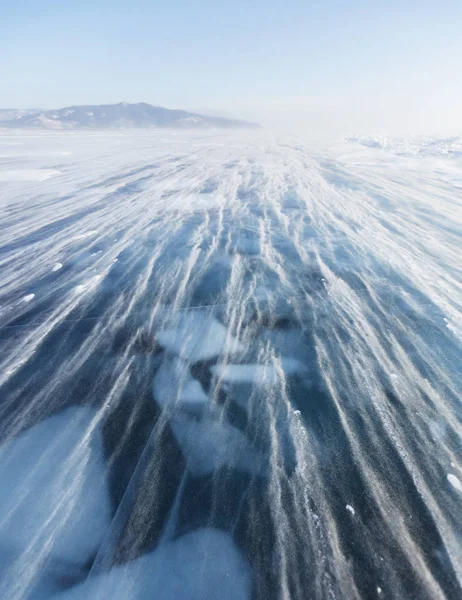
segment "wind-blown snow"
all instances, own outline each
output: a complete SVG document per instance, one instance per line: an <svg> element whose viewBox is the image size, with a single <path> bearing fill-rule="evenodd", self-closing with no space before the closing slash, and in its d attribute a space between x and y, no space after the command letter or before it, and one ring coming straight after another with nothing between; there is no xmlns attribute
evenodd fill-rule
<svg viewBox="0 0 462 600"><path fill-rule="evenodd" d="M461 209L462 161L457 140L353 140L318 148L301 139L280 139L261 133L224 135L180 132L78 132L7 130L0 135L0 596L13 600L61 598L250 598L254 600L392 598L455 599L462 594L461 465L462 328Z"/></svg>
<svg viewBox="0 0 462 600"><path fill-rule="evenodd" d="M349 142L372 148L377 148L384 149L399 155L405 155L425 157L432 156L451 155L462 156L462 137L456 136L445 138L422 137L413 139L399 138L374 137L361 136L349 138Z"/></svg>

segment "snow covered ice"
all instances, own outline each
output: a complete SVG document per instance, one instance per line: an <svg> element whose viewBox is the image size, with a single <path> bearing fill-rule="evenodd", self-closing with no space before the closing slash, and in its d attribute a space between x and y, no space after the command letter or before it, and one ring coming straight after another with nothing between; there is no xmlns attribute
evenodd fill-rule
<svg viewBox="0 0 462 600"><path fill-rule="evenodd" d="M261 452L256 452L241 431L227 423L208 417L198 421L184 415L176 415L172 421L172 430L185 457L187 470L196 477L212 473L223 466L229 466L241 471L262 475L265 462Z"/></svg>
<svg viewBox="0 0 462 600"><path fill-rule="evenodd" d="M166 350L195 362L212 358L218 356L222 351L235 352L241 348L240 343L227 333L226 328L214 318L202 310L193 310L180 314L174 328L163 329L157 333L157 339L160 345Z"/></svg>
<svg viewBox="0 0 462 600"><path fill-rule="evenodd" d="M255 383L256 385L269 384L267 385L275 384L281 378L298 372L303 373L304 369L302 364L294 358L284 358L280 362L278 369L278 363L270 365L248 364L233 364L219 365L212 367L211 371L216 374L219 378L227 382L240 382Z"/></svg>
<svg viewBox="0 0 462 600"><path fill-rule="evenodd" d="M251 579L249 567L234 545L231 536L219 530L207 529L199 529L162 546L153 552L124 565L115 567L107 573L89 578L84 583L74 587L64 593L55 596L56 600L98 600L132 598L139 600L214 600L219 597L225 600L246 600L250 597Z"/></svg>
<svg viewBox="0 0 462 600"><path fill-rule="evenodd" d="M435 139L356 138L322 146L260 132L85 132L5 130L0 137L0 596L9 600L84 599L248 600L393 598L454 599L462 595L461 467L462 295L460 256L462 234L460 138Z"/></svg>
<svg viewBox="0 0 462 600"><path fill-rule="evenodd" d="M1 549L0 588L2 597L15 598L27 595L29 588L46 581L48 587L59 589L60 581L66 577L66 569L72 578L97 551L103 539L111 519L111 511L106 478L101 436L96 411L83 407L71 407L42 421L0 446L0 523Z"/></svg>

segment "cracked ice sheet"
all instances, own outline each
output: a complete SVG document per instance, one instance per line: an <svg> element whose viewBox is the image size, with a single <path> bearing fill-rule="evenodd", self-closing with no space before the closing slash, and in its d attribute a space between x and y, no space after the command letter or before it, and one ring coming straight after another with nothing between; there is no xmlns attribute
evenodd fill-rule
<svg viewBox="0 0 462 600"><path fill-rule="evenodd" d="M251 577L250 568L236 547L230 535L224 532L203 527L173 541L160 546L153 552L123 565L115 567L107 573L89 578L83 583L55 597L56 600L214 600L246 600L250 598Z"/></svg>
<svg viewBox="0 0 462 600"><path fill-rule="evenodd" d="M111 511L108 487L106 481L102 443L97 413L88 407L72 407L43 421L0 446L0 536L1 542L0 597L11 600L29 597L31 589L55 589L59 587L59 580L66 575L75 576L96 553L110 523Z"/></svg>
<svg viewBox="0 0 462 600"><path fill-rule="evenodd" d="M175 323L175 327L169 327L159 332L156 337L158 343L166 350L176 355L194 362L201 360L206 360L216 357L222 352L232 354L243 350L242 344L228 332L226 328L217 320L202 310L189 310L184 313L180 314Z"/></svg>

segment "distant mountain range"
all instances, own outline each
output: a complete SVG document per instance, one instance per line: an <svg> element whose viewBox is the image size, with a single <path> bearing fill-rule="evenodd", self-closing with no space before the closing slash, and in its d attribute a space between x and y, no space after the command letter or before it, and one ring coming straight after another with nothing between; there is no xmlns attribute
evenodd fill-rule
<svg viewBox="0 0 462 600"><path fill-rule="evenodd" d="M5 122L10 121L17 118L37 112L39 112L39 109L0 109L0 126L2 126Z"/></svg>
<svg viewBox="0 0 462 600"><path fill-rule="evenodd" d="M172 110L161 107L156 107L146 103L131 104L123 102L118 104L102 105L72 106L54 110L26 110L0 109L0 127L15 128L35 128L60 130L65 129L142 128L168 128L193 129L212 128L228 129L261 128L258 124L229 118L205 116L180 110Z"/></svg>

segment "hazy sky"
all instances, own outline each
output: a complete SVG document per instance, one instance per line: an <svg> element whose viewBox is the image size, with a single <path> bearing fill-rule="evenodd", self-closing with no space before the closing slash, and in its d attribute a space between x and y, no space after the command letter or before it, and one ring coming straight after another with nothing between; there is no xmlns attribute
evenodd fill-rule
<svg viewBox="0 0 462 600"><path fill-rule="evenodd" d="M0 0L0 107L57 107L80 104L144 101L173 108L202 109L251 117L280 126L302 125L314 129L385 131L394 129L451 132L462 132L462 0L284 0L131 0L80 0Z"/></svg>

